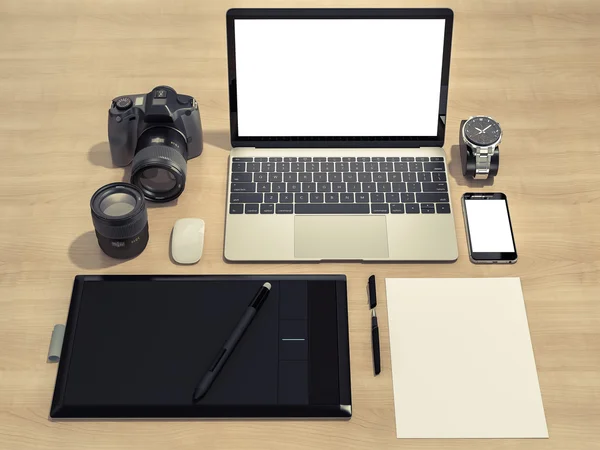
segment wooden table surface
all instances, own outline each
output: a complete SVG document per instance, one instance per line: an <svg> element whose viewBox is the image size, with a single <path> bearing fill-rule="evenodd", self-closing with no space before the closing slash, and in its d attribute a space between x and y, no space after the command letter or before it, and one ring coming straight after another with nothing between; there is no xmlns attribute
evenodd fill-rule
<svg viewBox="0 0 600 450"><path fill-rule="evenodd" d="M147 0L1 0L0 13L0 449L117 449L172 450L217 448L260 449L348 448L589 450L600 447L600 149L597 130L600 123L600 3L596 0L453 0L424 2L429 6L453 7L455 18L446 143L460 256L455 264L226 264L222 258L227 159L229 146L225 22L226 8L260 6L365 6L365 1L287 1ZM65 322L74 275L83 273L126 274L196 274L265 273L344 273L348 276L354 416L351 421L117 422L53 423L47 420L57 367L45 362L53 324ZM387 277L500 277L521 276L550 437L546 440L396 440L389 346L383 279ZM107 141L107 109L112 98L120 94L147 92L157 84L167 84L198 99L207 143L203 155L189 163L187 188L175 206L149 207L150 241L142 256L123 263L104 256L97 246L90 217L89 198L99 186L123 179L123 169L112 167ZM469 262L459 199L465 191L487 189L508 194L520 262L510 266L476 266ZM463 179L456 145L460 120L478 112L496 117L504 128L500 174L492 186ZM199 264L187 267L172 265L168 255L169 233L176 219L189 216L205 218L207 226L204 254ZM370 320L364 287L371 272L379 276L383 373L373 378L370 339ZM419 0L399 2L377 1L377 6L424 6Z"/></svg>

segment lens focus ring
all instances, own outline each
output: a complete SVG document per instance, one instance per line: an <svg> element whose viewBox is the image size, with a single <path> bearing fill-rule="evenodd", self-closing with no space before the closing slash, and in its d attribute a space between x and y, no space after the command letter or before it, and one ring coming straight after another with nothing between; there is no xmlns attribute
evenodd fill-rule
<svg viewBox="0 0 600 450"><path fill-rule="evenodd" d="M112 183L99 189L92 197L90 204L93 224L97 232L103 236L110 239L127 239L141 232L147 224L148 218L143 194L138 187L127 183ZM136 203L130 212L117 216L113 216L102 211L102 201L116 194L126 194Z"/></svg>

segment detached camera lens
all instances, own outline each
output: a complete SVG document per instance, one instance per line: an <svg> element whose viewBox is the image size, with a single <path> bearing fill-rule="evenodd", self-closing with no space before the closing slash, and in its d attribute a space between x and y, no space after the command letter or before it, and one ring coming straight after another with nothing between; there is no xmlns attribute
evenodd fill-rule
<svg viewBox="0 0 600 450"><path fill-rule="evenodd" d="M110 257L122 259L131 258L140 254L145 248L149 238L147 212L143 192L137 186L127 183L112 183L102 187L95 192L90 201L92 218L100 248Z"/></svg>
<svg viewBox="0 0 600 450"><path fill-rule="evenodd" d="M139 137L135 154L132 164L131 182L141 189L146 199L156 202L166 202L176 199L183 191L185 186L187 165L186 159L187 151L187 143L185 138L179 131L172 128L161 126L157 126L146 130Z"/></svg>

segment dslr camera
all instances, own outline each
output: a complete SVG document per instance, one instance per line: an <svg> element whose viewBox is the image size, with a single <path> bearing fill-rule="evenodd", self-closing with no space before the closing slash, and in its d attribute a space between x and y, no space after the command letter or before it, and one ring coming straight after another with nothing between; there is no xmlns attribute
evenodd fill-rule
<svg viewBox="0 0 600 450"><path fill-rule="evenodd" d="M158 86L146 94L119 96L112 101L108 116L108 136L113 164L117 166L126 166L132 163L131 176L131 183L139 187L147 200L157 202L166 202L176 199L184 190L186 179L187 161L200 155L203 148L202 132L197 102L193 97L177 93L174 89L168 86Z"/></svg>

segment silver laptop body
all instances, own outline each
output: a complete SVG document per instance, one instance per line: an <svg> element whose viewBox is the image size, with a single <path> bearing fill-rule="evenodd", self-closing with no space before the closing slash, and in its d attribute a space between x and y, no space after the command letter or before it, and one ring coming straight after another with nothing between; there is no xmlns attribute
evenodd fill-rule
<svg viewBox="0 0 600 450"><path fill-rule="evenodd" d="M446 154L443 149L453 14L449 9L325 9L233 9L227 13L231 135L224 256L228 261L455 261L458 255L453 208L450 201Z"/></svg>

